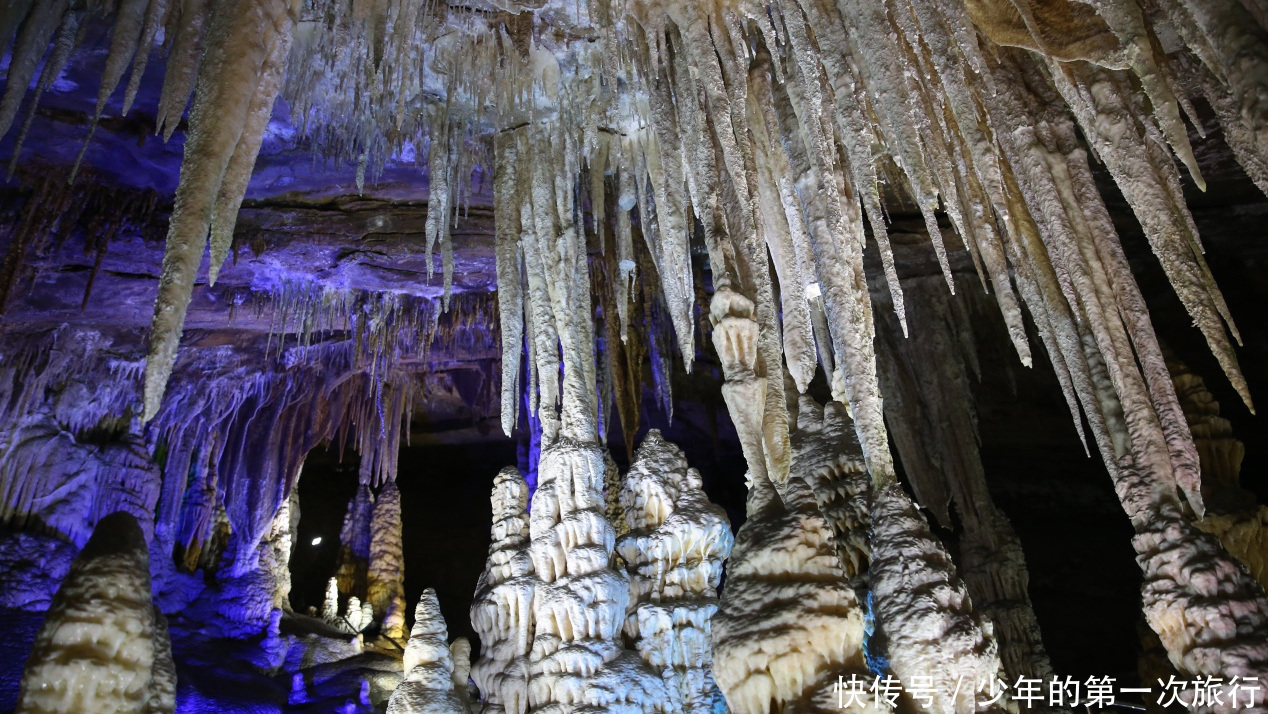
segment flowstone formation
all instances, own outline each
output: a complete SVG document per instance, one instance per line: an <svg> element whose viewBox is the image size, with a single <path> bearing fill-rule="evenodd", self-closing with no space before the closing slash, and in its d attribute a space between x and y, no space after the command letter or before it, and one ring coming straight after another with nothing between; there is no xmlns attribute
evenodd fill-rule
<svg viewBox="0 0 1268 714"><path fill-rule="evenodd" d="M102 517L59 588L24 670L17 711L26 714L49 714L68 711L172 713L176 706L175 672L166 624L161 613L151 604L149 562L145 538L135 518L124 511Z"/></svg>

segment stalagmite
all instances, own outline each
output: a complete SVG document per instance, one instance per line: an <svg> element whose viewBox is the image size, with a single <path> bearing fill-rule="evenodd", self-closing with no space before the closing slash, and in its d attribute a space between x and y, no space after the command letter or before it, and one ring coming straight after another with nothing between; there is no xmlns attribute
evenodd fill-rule
<svg viewBox="0 0 1268 714"><path fill-rule="evenodd" d="M877 622L887 636L892 671L905 682L932 681L933 696L917 704L919 710L932 712L951 711L1007 711L1006 699L995 702L986 692L955 686L960 681L980 683L994 682L1004 676L991 623L975 610L950 558L899 484L894 483L874 489L871 512L873 525L871 579ZM918 569L904 566L908 562L920 562Z"/></svg>
<svg viewBox="0 0 1268 714"><path fill-rule="evenodd" d="M801 457L808 454L817 462L822 455L800 448L794 454L792 469L781 495L768 480L749 477L748 518L740 530L727 569L727 581L712 626L714 674L731 711L740 714L765 714L770 711L825 712L837 710L834 688L840 676L849 681L851 675L869 680L863 654L864 616L860 603L843 570L832 525L827 522L803 477ZM889 712L883 701L874 700L864 687L861 700L849 707L858 712Z"/></svg>
<svg viewBox="0 0 1268 714"><path fill-rule="evenodd" d="M843 404L834 400L820 407L810 396L802 395L799 400L792 440L798 471L814 496L820 511L833 530L833 539L845 577L852 582L865 575L870 555L868 536L870 525L868 506L871 481L861 457L856 434Z"/></svg>
<svg viewBox="0 0 1268 714"><path fill-rule="evenodd" d="M148 549L142 532L133 516L121 512L102 518L59 589L27 661L16 711L29 714L77 711L110 712L173 712L175 707L175 673L170 661L170 644L162 641L168 633L151 603Z"/></svg>
<svg viewBox="0 0 1268 714"><path fill-rule="evenodd" d="M396 639L405 638L404 565L400 497L395 482L388 482L380 491L374 503L370 524L370 543L367 573L367 595L366 602L372 606L375 612L382 615L381 631L384 636Z"/></svg>
<svg viewBox="0 0 1268 714"><path fill-rule="evenodd" d="M1234 678L1268 680L1268 600L1261 585L1227 554L1214 537L1200 531L1184 519L1173 499L1160 498L1152 479L1134 468L1128 457L1121 466L1115 486L1138 534L1132 539L1145 580L1142 586L1143 608L1147 622L1160 637L1172 664L1183 677L1217 677L1214 684L1220 696L1212 696L1205 707L1214 712L1230 712L1242 707L1264 706L1263 691L1239 695L1232 691Z"/></svg>
<svg viewBox="0 0 1268 714"><path fill-rule="evenodd" d="M711 671L712 652L710 619L717 610L716 591L722 575L722 564L730 552L733 539L724 511L708 502L703 492L700 474L689 467L681 451L652 429L640 445L630 469L621 484L620 497L629 531L615 543L631 579L633 610L626 618L624 629L647 664L664 677L670 710L693 714L713 713L724 705Z"/></svg>
<svg viewBox="0 0 1268 714"><path fill-rule="evenodd" d="M340 619L339 610L339 597L338 582L337 578L333 577L328 580L321 610L321 618L326 622L336 626Z"/></svg>
<svg viewBox="0 0 1268 714"><path fill-rule="evenodd" d="M416 608L415 621L404 655L405 679L392 694L387 710L391 714L470 714L464 696L454 690L454 665L448 641L447 628L434 590L430 589L424 591Z"/></svg>
<svg viewBox="0 0 1268 714"><path fill-rule="evenodd" d="M652 672L643 669L635 654L622 651L621 634L630 597L629 585L623 573L613 570L611 564L615 533L604 516L604 501L601 489L604 467L596 447L564 440L543 448L530 516L530 554L538 581L535 592L533 641L529 654L528 703L532 711L565 711L572 707L625 705L645 707L655 702Z"/></svg>
<svg viewBox="0 0 1268 714"><path fill-rule="evenodd" d="M452 676L455 691L469 707L471 700L468 690L468 684L471 668L471 646L469 640L464 637L458 637L450 646L450 652L454 667Z"/></svg>
<svg viewBox="0 0 1268 714"><path fill-rule="evenodd" d="M262 553L262 564L268 572L269 578L274 582L275 607L290 611L291 607L289 597L292 587L292 581L290 564L293 547L294 528L298 521L297 511L299 507L298 490L292 490L291 496L283 501L276 514L265 537L267 550Z"/></svg>
<svg viewBox="0 0 1268 714"><path fill-rule="evenodd" d="M529 528L527 512L528 485L514 467L507 467L497 475L492 494L493 516L488 557L471 605L471 622L482 643L480 658L472 665L471 676L482 696L484 714L524 714L528 707L528 656L531 640L535 579L532 561L528 552Z"/></svg>

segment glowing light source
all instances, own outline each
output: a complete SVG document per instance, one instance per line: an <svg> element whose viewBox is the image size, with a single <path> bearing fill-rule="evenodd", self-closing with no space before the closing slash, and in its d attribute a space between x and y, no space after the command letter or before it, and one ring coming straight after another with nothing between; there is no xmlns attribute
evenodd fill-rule
<svg viewBox="0 0 1268 714"><path fill-rule="evenodd" d="M322 540L323 539L319 536L313 539L311 543L312 546L317 546L321 544Z"/></svg>

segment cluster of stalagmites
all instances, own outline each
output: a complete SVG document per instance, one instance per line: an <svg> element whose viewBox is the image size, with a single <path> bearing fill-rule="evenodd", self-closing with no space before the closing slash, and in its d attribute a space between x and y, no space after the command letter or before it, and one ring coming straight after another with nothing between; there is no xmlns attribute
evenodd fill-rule
<svg viewBox="0 0 1268 714"><path fill-rule="evenodd" d="M716 590L732 539L725 515L704 496L699 474L688 467L680 451L652 431L639 448L629 473L620 482L618 499L629 531L618 540L605 514L604 461L598 451L573 446L542 461L530 516L526 512L528 487L517 471L508 468L498 475L492 497L494 518L489 556L471 607L472 623L482 642L481 656L470 669L486 713L564 712L596 709L635 712L715 712L724 706L710 671L710 618L716 608Z"/></svg>
<svg viewBox="0 0 1268 714"><path fill-rule="evenodd" d="M394 480L385 483L376 494L368 485L369 473L362 461L361 482L349 504L341 530L336 572L329 580L320 613L322 619L339 630L352 634L363 632L377 622L379 634L394 641L403 641L406 635L404 605L404 565L400 495Z"/></svg>
<svg viewBox="0 0 1268 714"><path fill-rule="evenodd" d="M629 532L617 539L616 548L629 576L633 602L624 626L625 634L651 669L661 673L668 697L667 710L696 714L716 712L725 707L712 675L711 619L717 609L717 589L721 579L723 562L732 550L733 538L726 515L706 498L700 473L689 467L681 451L652 430L639 447L629 471L620 484L619 500Z"/></svg>

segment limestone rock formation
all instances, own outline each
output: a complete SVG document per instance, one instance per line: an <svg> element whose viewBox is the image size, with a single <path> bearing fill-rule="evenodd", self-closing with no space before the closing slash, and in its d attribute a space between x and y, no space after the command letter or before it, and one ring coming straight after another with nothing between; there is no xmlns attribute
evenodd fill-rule
<svg viewBox="0 0 1268 714"><path fill-rule="evenodd" d="M455 691L454 675L455 669L447 634L447 628L434 590L426 589L421 597L415 611L415 621L404 655L405 679L391 696L387 710L391 714L470 714L464 692Z"/></svg>
<svg viewBox="0 0 1268 714"><path fill-rule="evenodd" d="M765 714L773 708L789 712L831 711L836 704L833 691L839 677L868 677L863 650L864 612L843 568L833 525L825 518L803 475L832 463L817 443L795 449L790 474L781 495L767 479L749 476L748 518L740 529L727 568L727 579L713 623L714 674L731 711L740 714ZM865 693L861 701L853 704L854 711L889 711L882 701L874 701ZM836 459L861 459L861 454L840 453ZM794 446L801 441L794 431Z"/></svg>
<svg viewBox="0 0 1268 714"><path fill-rule="evenodd" d="M126 512L117 512L101 519L58 590L24 671L17 711L30 714L76 711L169 713L175 710L175 675L165 623L151 604L148 548L135 518Z"/></svg>
<svg viewBox="0 0 1268 714"><path fill-rule="evenodd" d="M1167 365L1201 461L1203 491L1209 507L1207 513L1193 524L1199 529L1216 537L1228 553L1238 560L1263 587L1268 588L1268 506L1256 504L1252 495L1240 486L1241 466L1246 446L1234 436L1232 426L1228 420L1220 416L1219 404L1206 387L1204 380L1180 361L1169 355Z"/></svg>
<svg viewBox="0 0 1268 714"><path fill-rule="evenodd" d="M471 608L471 622L481 641L481 656L471 667L471 675L482 697L484 714L525 714L528 706L528 658L533 628L533 607L536 578L529 552L528 485L514 467L508 467L497 474L492 493L493 521L491 528L489 553L485 568L477 585Z"/></svg>
<svg viewBox="0 0 1268 714"><path fill-rule="evenodd" d="M369 486L368 477L363 468L362 480L349 504L340 533L340 549L336 565L336 577L340 594L345 597L352 595L364 596L366 592L371 543L371 522L376 498Z"/></svg>
<svg viewBox="0 0 1268 714"><path fill-rule="evenodd" d="M370 523L370 537L369 560L367 568L367 590L366 603L373 607L374 612L382 615L381 631L383 635L396 639L403 639L405 635L404 570L400 497L395 481L389 481L382 488L376 498Z"/></svg>
<svg viewBox="0 0 1268 714"><path fill-rule="evenodd" d="M45 611L50 607L55 593L68 572L77 552L74 546L54 537L18 532L0 539L0 578L6 585L0 592L0 608L12 608L36 611Z"/></svg>
<svg viewBox="0 0 1268 714"><path fill-rule="evenodd" d="M50 418L33 419L17 428L10 424L0 430L0 520L20 529L28 522L79 545L85 543L95 523L109 513L120 510L131 513L149 537L153 535L155 510L161 487L161 479L157 467L136 438L129 438L98 444L81 441Z"/></svg>
<svg viewBox="0 0 1268 714"><path fill-rule="evenodd" d="M652 429L640 444L620 490L621 505L629 532L617 540L616 547L630 576L632 592L631 610L623 629L647 664L662 675L669 698L669 710L692 714L719 712L725 705L712 674L711 620L718 607L716 596L724 562L734 541L724 512L705 497L699 472L689 467L682 452Z"/></svg>

